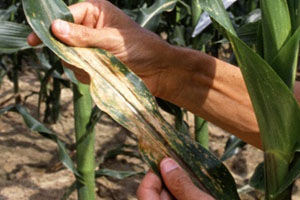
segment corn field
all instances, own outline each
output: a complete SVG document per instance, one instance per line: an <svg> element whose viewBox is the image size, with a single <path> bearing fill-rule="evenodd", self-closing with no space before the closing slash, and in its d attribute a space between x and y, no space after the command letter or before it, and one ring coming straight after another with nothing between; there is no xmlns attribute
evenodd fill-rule
<svg viewBox="0 0 300 200"><path fill-rule="evenodd" d="M140 78L136 75L112 54L102 49L73 47L63 44L54 37L50 30L51 24L56 18L74 22L68 6L83 1L73 0L0 0L0 139L0 148L5 156L5 163L0 169L0 175L4 177L0 185L0 199L76 199L83 200L106 199L136 199L135 192L141 179L149 168L159 175L159 162L166 157L171 157L178 162L191 178L196 186L206 191L216 199L271 199L277 200L300 199L299 185L300 165L299 153L300 137L300 107L294 95L295 84L298 77L298 66L300 31L300 2L296 0L181 0L110 0L114 5L121 9L142 27L155 33L172 45L194 49L224 60L240 68L248 90L258 124L263 151L258 150L231 134L222 132L222 136L216 136L213 130L217 128L205 120L205 116L199 117L171 103L153 96ZM236 174L233 165L240 169L246 166L240 162L231 163L252 148L259 155L251 172ZM40 173L50 177L55 173L60 175L53 182L61 187L55 190L45 184L35 185L30 173ZM84 70L91 78L89 85L81 83L70 69L63 66L61 60ZM36 33L43 43L35 47L29 46L26 38L32 31ZM18 197L18 190L40 191L38 195ZM9 164L15 152L18 165L14 167ZM26 160L27 156L31 159L41 161L42 164L33 164ZM31 155L29 148L34 148L38 153ZM22 189L14 189L16 181ZM38 171L25 171L31 167ZM30 179L30 183L21 181ZM20 132L17 127L23 127ZM63 178L68 181L62 183Z"/></svg>

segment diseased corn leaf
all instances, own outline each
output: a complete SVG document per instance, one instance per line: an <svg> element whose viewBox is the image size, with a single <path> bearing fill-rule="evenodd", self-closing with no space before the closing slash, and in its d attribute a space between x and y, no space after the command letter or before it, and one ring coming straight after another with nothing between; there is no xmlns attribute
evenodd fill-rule
<svg viewBox="0 0 300 200"><path fill-rule="evenodd" d="M285 177L288 173L289 165L292 161L296 145L299 140L298 134L300 131L300 111L299 106L293 94L285 84L268 63L264 60L236 36L232 29L227 29L229 18L224 8L220 7L220 0L200 0L203 9L207 11L214 20L227 31L227 36L231 42L249 92L258 122L265 153L265 168L267 180L267 196L271 197L275 194ZM218 13L217 18L215 13Z"/></svg>
<svg viewBox="0 0 300 200"><path fill-rule="evenodd" d="M264 57L267 62L270 63L284 44L289 36L291 35L291 29L292 31L291 23L287 1L279 0L260 0L260 4L262 12L262 26L264 41ZM284 70L291 70L286 66L280 66L287 68Z"/></svg>
<svg viewBox="0 0 300 200"><path fill-rule="evenodd" d="M47 128L37 120L30 115L24 107L20 105L15 105L17 106L9 106L0 110L0 115L4 113L9 111L18 113L22 116L24 121L28 128L32 131L37 132L44 137L53 141L57 143L58 147L59 157L60 161L65 165L65 167L72 171L74 174L80 178L80 176L77 171L72 160L69 156L66 148L64 143L58 138L56 134L55 134Z"/></svg>
<svg viewBox="0 0 300 200"><path fill-rule="evenodd" d="M57 18L70 19L70 13L65 5L59 0L48 1L44 0L23 0L23 5L28 22L43 42L48 47L61 58L70 64L74 65L83 69L91 75L91 93L94 100L98 107L127 129L136 134L139 140L139 145L142 155L151 167L158 173L158 164L164 157L169 156L174 158L190 176L197 186L203 188L205 187L212 195L218 199L239 199L233 178L224 165L206 150L194 142L186 135L177 131L163 119L159 112L155 100L141 80L129 70L116 58L107 52L99 49L68 47L56 40L49 31L50 26L52 21ZM204 187L202 186L201 182L205 183Z"/></svg>
<svg viewBox="0 0 300 200"><path fill-rule="evenodd" d="M177 0L156 0L153 5L147 8L141 8L137 20L138 23L143 27L151 30L156 27L156 25L159 19L159 16L162 12L167 11L173 10L177 2Z"/></svg>
<svg viewBox="0 0 300 200"><path fill-rule="evenodd" d="M25 25L12 22L2 21L0 21L0 53L4 53L8 54L10 53L14 53L18 51L23 50L30 48L32 48L28 45L27 41L27 37L32 31L30 27Z"/></svg>

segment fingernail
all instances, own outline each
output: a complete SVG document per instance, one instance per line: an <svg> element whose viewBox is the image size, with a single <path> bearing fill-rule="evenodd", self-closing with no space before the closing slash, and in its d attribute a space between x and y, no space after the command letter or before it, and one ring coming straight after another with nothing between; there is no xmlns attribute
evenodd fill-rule
<svg viewBox="0 0 300 200"><path fill-rule="evenodd" d="M179 168L179 166L173 159L169 158L165 158L161 163L162 170L167 173L177 168Z"/></svg>
<svg viewBox="0 0 300 200"><path fill-rule="evenodd" d="M54 24L55 27L57 32L62 35L68 35L70 31L70 27L68 23L64 21L60 20L57 20Z"/></svg>

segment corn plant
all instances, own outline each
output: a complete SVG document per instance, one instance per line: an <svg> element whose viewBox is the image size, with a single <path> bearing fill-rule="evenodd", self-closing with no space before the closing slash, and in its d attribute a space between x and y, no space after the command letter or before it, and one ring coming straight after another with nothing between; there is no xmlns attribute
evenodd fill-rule
<svg viewBox="0 0 300 200"><path fill-rule="evenodd" d="M256 52L239 39L221 2L217 0L210 1L200 0L203 9L207 11L210 15L223 30L232 45L246 83L255 111L259 126L265 154L265 157L266 199L290 199L291 193L291 185L297 176L299 169L297 165L299 159L297 155L298 145L298 137L300 128L299 119L299 106L292 93L295 80L295 73L298 59L299 39L299 10L300 6L299 1L261 0L260 5L262 13L262 19L259 25L259 38Z"/></svg>
<svg viewBox="0 0 300 200"><path fill-rule="evenodd" d="M66 6L59 0L48 2L42 0L38 2L31 0L24 0L23 5L28 22L44 43L47 46L62 59L71 64L82 68L88 72L91 77L91 94L96 104L99 108L107 113L119 123L126 128L137 135L141 152L144 158L155 172L159 173L157 167L161 159L167 156L171 156L176 159L192 178L195 183L198 187L204 187L211 192L214 197L221 199L238 199L238 197L233 179L224 166L213 156L207 151L183 133L177 131L164 120L160 115L155 101L141 80L130 71L120 62L115 57L104 51L99 49L92 49L68 47L54 39L49 30L52 21L57 18L61 18L67 20L72 20L71 15ZM81 182L86 186L88 179ZM207 183L204 185L200 184L203 182Z"/></svg>
<svg viewBox="0 0 300 200"><path fill-rule="evenodd" d="M94 199L95 176L106 175L117 172L102 170L95 172L94 155L94 136L93 127L100 115L96 107L92 110L92 102L90 91L96 105L108 114L124 127L138 136L141 154L154 171L158 173L158 163L164 156L170 156L179 162L199 188L204 188L218 199L239 199L232 177L223 164L197 143L187 136L188 128L183 119L183 113L180 108L158 100L161 107L166 109L175 116L176 129L167 123L160 115L155 100L140 80L112 55L105 51L97 49L71 48L55 40L49 31L50 24L56 18L72 21L72 17L65 4L60 0L47 1L43 0L23 0L23 5L28 22L33 30L39 35L45 45L60 58L87 71L92 79L91 87L78 83L66 68L64 70L73 82L77 157L77 169L69 156L64 145L56 135L35 119L21 105L11 106L0 110L0 114L9 110L20 113L29 128L54 141L58 144L59 156L64 165L73 172L77 180L67 193L77 188L79 199ZM262 19L246 25L235 31L238 21L231 22L221 0L198 0L184 1L168 0L146 1L121 1L115 0L115 4L122 7L124 11L144 27L154 31L166 31L170 36L168 40L173 44L192 47L199 50L205 50L206 45L214 36L216 41L222 39L219 34L213 35L202 34L195 38L190 37L202 11L206 11L220 30L232 45L238 63L241 68L256 114L261 133L265 155L265 165L261 164L257 171L264 167L266 199L290 199L292 184L300 173L297 132L299 132L299 107L291 92L294 86L300 33L299 29L300 19L299 15L300 3L296 0L260 0ZM0 37L6 38L14 34L17 39L14 43L8 43L6 39L0 40L0 47L7 47L1 53L13 53L30 48L25 41L26 36L31 30L28 26L10 22L0 23ZM47 83L48 77L53 76L57 83L66 84L60 76L63 71L55 56L50 62L55 68L51 68L43 79ZM13 21L16 8L12 6L4 11L0 10L5 21ZM235 137L229 150L223 155L222 161L231 155L232 149L242 144ZM47 94L46 90L41 89L41 93L47 98L53 95L57 97L50 108L59 106L59 94ZM250 11L256 8L258 1L238 1L247 4ZM203 134L196 134L202 144L207 147L207 131L204 125L204 141L200 138ZM206 123L202 119L195 117L196 129ZM126 177L136 173L117 173L119 177ZM17 72L14 76L16 92L17 92ZM79 2L75 0L63 1L68 4ZM18 67L18 53L14 59ZM139 11L134 10L135 6L142 7ZM159 24L162 19L169 23ZM39 19L33 16L38 13ZM6 30L12 30L8 35ZM239 8L233 12L240 12ZM54 121L57 117L54 112ZM153 5L148 7L144 4Z"/></svg>

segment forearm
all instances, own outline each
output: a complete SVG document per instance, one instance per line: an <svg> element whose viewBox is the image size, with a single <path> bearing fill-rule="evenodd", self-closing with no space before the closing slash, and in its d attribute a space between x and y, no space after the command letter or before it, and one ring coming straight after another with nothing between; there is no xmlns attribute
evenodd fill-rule
<svg viewBox="0 0 300 200"><path fill-rule="evenodd" d="M157 93L159 97L169 101L186 109L198 115L235 135L245 141L257 147L261 148L261 143L259 135L259 131L257 123L249 96L239 68L200 52L184 48L172 47L172 57L170 63L168 76L160 80L160 87Z"/></svg>

